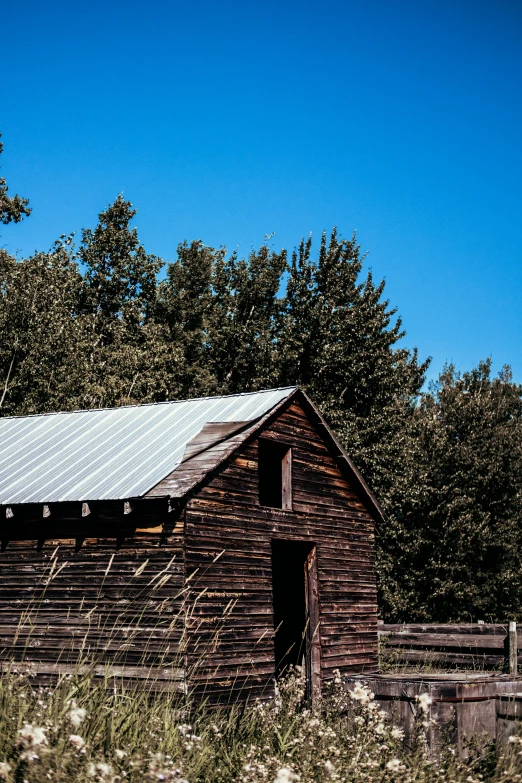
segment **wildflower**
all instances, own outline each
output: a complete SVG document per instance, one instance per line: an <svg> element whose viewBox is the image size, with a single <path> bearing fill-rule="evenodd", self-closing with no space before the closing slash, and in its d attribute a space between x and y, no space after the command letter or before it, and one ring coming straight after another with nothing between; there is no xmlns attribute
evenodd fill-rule
<svg viewBox="0 0 522 783"><path fill-rule="evenodd" d="M115 749L115 755L117 759L122 760L127 754L126 752L120 749Z"/></svg>
<svg viewBox="0 0 522 783"><path fill-rule="evenodd" d="M20 744L26 747L35 747L47 744L47 739L44 728L39 727L35 727L30 724L25 723L22 729L19 730L20 740Z"/></svg>
<svg viewBox="0 0 522 783"><path fill-rule="evenodd" d="M400 761L399 759L395 758L387 762L386 767L389 771L394 772L396 772L400 770L403 766Z"/></svg>
<svg viewBox="0 0 522 783"><path fill-rule="evenodd" d="M426 713L432 703L432 699L428 693L422 693L415 698L421 711Z"/></svg>
<svg viewBox="0 0 522 783"><path fill-rule="evenodd" d="M88 765L87 774L92 777L98 776L98 780L106 780L111 776L113 771L111 765L106 763L100 762L94 764L92 763Z"/></svg>
<svg viewBox="0 0 522 783"><path fill-rule="evenodd" d="M78 728L86 717L86 710L77 706L75 701L73 699L71 703L71 708L68 714L69 721L73 726L74 728Z"/></svg>
<svg viewBox="0 0 522 783"><path fill-rule="evenodd" d="M276 777L273 783L295 783L301 779L291 768L287 767L281 767L278 772Z"/></svg>
<svg viewBox="0 0 522 783"><path fill-rule="evenodd" d="M374 695L368 687L357 683L353 690L349 691L349 695L352 700L358 702L362 705L367 705L374 699Z"/></svg>
<svg viewBox="0 0 522 783"><path fill-rule="evenodd" d="M398 741L402 741L404 737L404 731L399 728L395 727L391 730L390 734L391 738Z"/></svg>
<svg viewBox="0 0 522 783"><path fill-rule="evenodd" d="M0 762L0 780L8 780L10 771L12 769L10 764L6 762Z"/></svg>
<svg viewBox="0 0 522 783"><path fill-rule="evenodd" d="M69 740L73 746L77 749L81 750L85 746L85 742L83 738L82 737L78 735L73 734L69 736Z"/></svg>

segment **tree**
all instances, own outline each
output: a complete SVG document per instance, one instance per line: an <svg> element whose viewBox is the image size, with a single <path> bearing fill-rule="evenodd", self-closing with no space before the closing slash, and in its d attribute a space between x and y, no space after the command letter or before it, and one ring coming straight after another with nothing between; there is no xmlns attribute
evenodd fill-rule
<svg viewBox="0 0 522 783"><path fill-rule="evenodd" d="M265 244L257 251L252 249L247 259L240 259L234 254L228 259L222 255L217 258L213 273L212 283L214 299L210 317L209 342L209 361L213 371L219 393L235 393L280 385L280 364L277 340L277 326L283 299L278 296L283 275L287 268L286 254L284 250L279 253L273 251Z"/></svg>
<svg viewBox="0 0 522 783"><path fill-rule="evenodd" d="M5 252L0 252L0 409L2 415L35 413L83 407L83 381L85 374L83 363L86 335L85 324L76 314L82 280L76 265L71 260L67 241L59 240L48 253L38 253L26 260L17 261Z"/></svg>
<svg viewBox="0 0 522 783"><path fill-rule="evenodd" d="M182 346L185 359L185 374L182 381L187 396L216 393L232 393L257 389L277 384L279 380L279 369L276 340L276 327L282 300L278 295L282 276L286 268L285 252L275 253L265 244L258 251L252 250L247 259L239 259L235 253L227 257L226 248L215 249L204 245L201 241L179 244L177 261L169 265L166 280L160 285L161 316L168 325L170 338L177 346Z"/></svg>
<svg viewBox="0 0 522 783"><path fill-rule="evenodd" d="M11 197L8 196L8 187L5 178L0 177L0 222L6 224L13 222L17 223L30 214L31 210L28 206L29 200L16 195ZM3 151L3 144L0 140L0 156ZM0 139L2 134L0 132Z"/></svg>
<svg viewBox="0 0 522 783"><path fill-rule="evenodd" d="M157 283L156 279L163 262L153 254L148 254L139 240L137 229L129 225L137 211L121 195L100 214L96 229L83 229L81 242L76 256L85 275L78 312L86 319L90 333L86 406L110 406L160 400L175 396L181 389L170 381L177 373L177 365L183 360L182 353L176 345L169 344L164 326L155 319Z"/></svg>
<svg viewBox="0 0 522 783"><path fill-rule="evenodd" d="M522 387L513 382L509 368L504 368L496 378L491 378L491 362L487 359L470 372L459 374L452 365L447 366L416 409L409 434L410 449L391 490L389 503L394 512L381 540L379 569L384 609L389 617L402 620L468 621L479 619L500 621L522 612Z"/></svg>
<svg viewBox="0 0 522 783"><path fill-rule="evenodd" d="M402 434L407 421L411 416L423 383L428 362L419 363L417 353L396 345L404 336L400 319L384 297L384 280L376 287L370 272L360 281L364 257L354 235L350 240L340 239L335 228L328 239L323 233L317 261L311 259L312 240L302 241L292 258L285 302L277 338L281 367L280 384L298 383L312 396L373 489L384 502L405 445Z"/></svg>
<svg viewBox="0 0 522 783"><path fill-rule="evenodd" d="M168 265L166 279L159 284L157 318L167 329L167 341L178 349L182 357L178 363L176 377L171 379L171 385L179 388L180 397L206 396L215 392L217 384L209 359L210 322L214 301L213 279L214 269L226 251L209 248L199 241L185 242L178 244L176 261Z"/></svg>

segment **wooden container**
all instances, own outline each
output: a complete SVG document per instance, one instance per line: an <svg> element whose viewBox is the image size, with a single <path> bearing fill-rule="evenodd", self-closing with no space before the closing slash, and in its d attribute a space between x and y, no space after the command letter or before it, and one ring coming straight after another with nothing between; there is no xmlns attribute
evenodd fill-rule
<svg viewBox="0 0 522 783"><path fill-rule="evenodd" d="M418 712L417 697L425 692L431 697L430 716L432 720L427 739L432 752L436 754L445 740L457 745L460 755L465 755L465 739L477 734L496 739L497 696L507 693L519 695L516 702L522 706L522 678L514 678L509 675L482 673L434 674L385 674L350 677L345 680L346 688L350 689L358 682L367 684L391 722L404 730L406 743L410 743L414 738L416 716Z"/></svg>
<svg viewBox="0 0 522 783"><path fill-rule="evenodd" d="M515 692L498 694L496 698L496 738L498 744L503 744L508 742L511 736L522 734L522 693Z"/></svg>

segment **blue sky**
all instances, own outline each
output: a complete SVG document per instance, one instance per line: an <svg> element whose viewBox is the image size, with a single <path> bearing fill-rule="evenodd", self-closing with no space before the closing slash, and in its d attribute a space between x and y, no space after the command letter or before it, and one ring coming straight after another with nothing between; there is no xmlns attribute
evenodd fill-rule
<svg viewBox="0 0 522 783"><path fill-rule="evenodd" d="M178 241L194 238L246 252L271 232L273 245L290 249L304 236L337 226L348 237L355 228L375 277L387 279L387 296L403 317L407 344L432 357L431 377L450 359L463 371L490 354L496 368L511 363L516 381L522 382L522 194L522 3L518 0L422 0L370 0L349 2L176 0L60 2L28 2L3 7L0 20L4 74L0 88L0 123L5 149L0 163L11 190L30 198L34 213L22 224L2 228L1 244L23 254L49 247L58 235L95 224L98 212L121 191L138 207L137 225L147 250L172 260Z"/></svg>

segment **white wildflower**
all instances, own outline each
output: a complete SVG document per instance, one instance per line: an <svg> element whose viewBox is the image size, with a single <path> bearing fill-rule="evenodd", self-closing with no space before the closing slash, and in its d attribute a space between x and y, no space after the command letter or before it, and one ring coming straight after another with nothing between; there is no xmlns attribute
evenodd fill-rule
<svg viewBox="0 0 522 783"><path fill-rule="evenodd" d="M399 759L395 758L387 762L386 767L389 771L394 772L396 772L403 768L403 766L400 761Z"/></svg>
<svg viewBox="0 0 522 783"><path fill-rule="evenodd" d="M117 759L122 760L127 754L126 752L120 749L115 749L115 755Z"/></svg>
<svg viewBox="0 0 522 783"><path fill-rule="evenodd" d="M47 745L47 739L45 729L41 727L35 727L31 724L25 723L22 729L17 732L20 736L20 743L22 746L27 748L32 747L38 747Z"/></svg>
<svg viewBox="0 0 522 783"><path fill-rule="evenodd" d="M0 780L8 780L11 769L12 769L10 764L6 762L0 762Z"/></svg>
<svg viewBox="0 0 522 783"><path fill-rule="evenodd" d="M71 708L68 714L68 718L70 722L74 728L78 728L81 724L85 718L87 713L85 709L77 706L76 702L73 699L71 703Z"/></svg>
<svg viewBox="0 0 522 783"><path fill-rule="evenodd" d="M421 711L427 713L429 708L432 703L432 699L428 693L422 693L415 698Z"/></svg>
<svg viewBox="0 0 522 783"><path fill-rule="evenodd" d="M91 763L88 767L87 772L89 776L94 777L98 776L98 780L103 780L109 778L112 774L113 771L111 765L103 762L99 762L95 764Z"/></svg>
<svg viewBox="0 0 522 783"><path fill-rule="evenodd" d="M368 687L357 683L353 689L354 690L349 691L349 695L351 699L363 705L369 704L374 698L374 695Z"/></svg>
<svg viewBox="0 0 522 783"><path fill-rule="evenodd" d="M300 780L300 776L295 773L291 768L287 767L281 767L278 772L276 777L273 783L296 783Z"/></svg>
<svg viewBox="0 0 522 783"><path fill-rule="evenodd" d="M69 740L74 747L80 750L85 747L85 742L83 738L79 735L78 735L73 734L69 736Z"/></svg>
<svg viewBox="0 0 522 783"><path fill-rule="evenodd" d="M404 731L399 728L395 727L391 730L390 734L391 738L398 741L402 741L404 737Z"/></svg>

